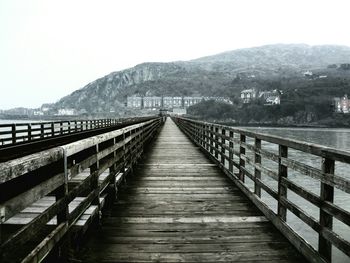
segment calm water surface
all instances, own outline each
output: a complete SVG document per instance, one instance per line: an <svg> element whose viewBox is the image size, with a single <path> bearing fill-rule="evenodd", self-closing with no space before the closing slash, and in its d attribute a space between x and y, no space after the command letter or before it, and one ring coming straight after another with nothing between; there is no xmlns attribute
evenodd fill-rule
<svg viewBox="0 0 350 263"><path fill-rule="evenodd" d="M0 125L7 124L12 124L31 123L36 123L47 122L49 121L41 120L4 120L0 119ZM0 135L0 146L2 145L1 141L2 139L11 138L11 134L2 134L4 135ZM11 127L0 127L0 132L6 132L11 131ZM21 126L16 128L18 131L27 129L27 126ZM22 133L17 133L17 136L27 136L28 132L24 132ZM8 143L7 141L6 143Z"/></svg>
<svg viewBox="0 0 350 263"><path fill-rule="evenodd" d="M257 132L280 136L285 138L289 138L323 145L334 148L339 149L350 151L350 129L338 128L340 129L334 128L264 128L253 128L249 127L244 129L252 130Z"/></svg>
<svg viewBox="0 0 350 263"><path fill-rule="evenodd" d="M0 119L0 124L6 124L21 123L34 123L47 122L49 121L41 120L4 120Z"/></svg>

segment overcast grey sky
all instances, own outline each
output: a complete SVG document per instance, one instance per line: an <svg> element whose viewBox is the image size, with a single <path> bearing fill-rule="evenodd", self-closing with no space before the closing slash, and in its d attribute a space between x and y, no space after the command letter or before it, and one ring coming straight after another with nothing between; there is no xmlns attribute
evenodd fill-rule
<svg viewBox="0 0 350 263"><path fill-rule="evenodd" d="M19 106L30 107L39 107L42 103L53 102L94 80L111 72L131 67L143 62L186 60L230 50L267 44L282 43L333 44L350 45L349 20L350 0L211 0L116 0L112 1L102 0L95 1L83 0L0 0L0 110Z"/></svg>

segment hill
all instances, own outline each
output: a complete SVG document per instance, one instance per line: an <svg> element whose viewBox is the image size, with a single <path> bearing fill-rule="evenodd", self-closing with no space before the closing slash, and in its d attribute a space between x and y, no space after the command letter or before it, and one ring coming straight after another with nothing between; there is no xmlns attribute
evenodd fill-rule
<svg viewBox="0 0 350 263"><path fill-rule="evenodd" d="M123 110L128 95L155 95L182 96L191 95L214 96L227 96L236 99L242 89L253 87L260 89L273 89L277 88L283 90L306 89L311 86L318 86L322 94L326 96L330 90L329 96L338 95L344 95L330 91L333 82L349 83L350 75L350 70L340 70L339 65L343 63L350 63L350 47L340 46L310 46L302 44L294 45L286 45L278 44L231 51L190 61L183 61L167 63L144 63L128 69L111 73L90 83L84 87L61 99L53 105L53 109L66 108L73 108L82 113L117 112ZM313 71L317 75L328 75L326 80L311 80L302 74L307 70ZM342 89L348 86L344 85Z"/></svg>

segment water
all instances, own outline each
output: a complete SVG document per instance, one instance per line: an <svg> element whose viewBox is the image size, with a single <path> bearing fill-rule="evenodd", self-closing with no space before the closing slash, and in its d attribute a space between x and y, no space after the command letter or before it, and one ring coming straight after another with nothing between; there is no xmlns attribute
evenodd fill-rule
<svg viewBox="0 0 350 263"><path fill-rule="evenodd" d="M343 150L350 151L350 129L339 128L269 128L254 128L251 127L247 128L243 128L257 132L264 133L279 136L285 138L289 138L327 146L330 147Z"/></svg>
<svg viewBox="0 0 350 263"><path fill-rule="evenodd" d="M21 123L38 123L43 122L45 121L33 120L4 120L0 119L0 124L6 124Z"/></svg>
<svg viewBox="0 0 350 263"><path fill-rule="evenodd" d="M341 150L350 151L350 129L304 128L250 128L245 128L256 132L279 136L284 138L288 138L326 146ZM288 211L287 218L288 224L300 235L305 239L317 250L318 245L318 234L312 229L293 214ZM320 194L320 182L314 179L288 169L288 178L297 184L318 195ZM295 150L289 148L288 157L292 159L306 164L319 169L321 168L321 158ZM317 220L319 220L319 209L315 206L288 189L288 199L292 201ZM350 210L350 195L340 190L335 189L334 203L349 212ZM334 218L333 230L341 237L350 242L350 228L346 225ZM335 174L350 180L350 165L336 162L335 167ZM340 251L333 247L333 262L350 262L350 259ZM266 193L262 193L262 198L269 206L272 209L276 212L277 208L277 202ZM262 181L277 191L277 182L268 176L262 176ZM262 148L269 151L278 153L278 146L267 143L263 143ZM277 172L277 164L263 159L263 164ZM251 188L254 183L250 182Z"/></svg>
<svg viewBox="0 0 350 263"><path fill-rule="evenodd" d="M45 122L47 121L41 120L4 120L0 119L0 125L5 124L12 124L31 123L38 123ZM0 137L0 145L11 143L12 142L6 139L12 138L10 137L13 135L9 134L1 134ZM0 127L0 132L6 132L11 131L11 127ZM27 126L20 126L15 129L17 130L23 130L27 129ZM17 132L17 136L26 136L29 134L26 132L18 133ZM39 131L37 132L33 132L33 135L41 133ZM3 139L8 141L4 142L3 142Z"/></svg>

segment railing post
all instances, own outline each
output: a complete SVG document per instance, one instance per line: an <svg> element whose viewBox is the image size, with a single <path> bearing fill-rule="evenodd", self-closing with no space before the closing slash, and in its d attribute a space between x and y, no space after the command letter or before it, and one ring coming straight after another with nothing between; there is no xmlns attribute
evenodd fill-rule
<svg viewBox="0 0 350 263"><path fill-rule="evenodd" d="M209 136L208 127L210 127L206 124L204 124L204 132L205 148L208 152L209 150Z"/></svg>
<svg viewBox="0 0 350 263"><path fill-rule="evenodd" d="M213 142L214 134L213 136L214 128L212 124L210 127L210 154L213 155L213 151L214 141Z"/></svg>
<svg viewBox="0 0 350 263"><path fill-rule="evenodd" d="M279 154L278 175L278 215L283 221L287 221L286 220L287 209L282 205L281 199L287 197L287 187L282 185L282 177L287 178L288 174L288 170L287 166L283 165L282 162L282 158L287 158L288 156L288 148L287 146L279 145Z"/></svg>
<svg viewBox="0 0 350 263"><path fill-rule="evenodd" d="M221 162L225 168L225 146L224 148L225 144L225 141L224 136L226 136L226 132L225 129L222 129L221 134L222 134L221 141Z"/></svg>
<svg viewBox="0 0 350 263"><path fill-rule="evenodd" d="M257 195L260 199L261 195L261 187L257 184L257 180L260 179L261 179L261 172L259 169L255 168L254 171L255 182L254 185L254 191L255 195ZM256 152L259 151L261 148L261 140L257 138L255 138L255 146L254 161L256 165L261 164L261 157L260 153Z"/></svg>
<svg viewBox="0 0 350 263"><path fill-rule="evenodd" d="M125 140L126 138L124 128L123 131L123 135L122 133L123 143L123 166L122 164L123 168L121 169L123 169L123 173L125 173L127 165L126 154L126 145ZM126 182L126 176L124 176L124 182Z"/></svg>
<svg viewBox="0 0 350 263"><path fill-rule="evenodd" d="M90 167L91 181L91 192L96 191L94 190L99 189L99 163L100 163L98 159L99 145L97 144L95 145L96 163L94 164ZM98 222L99 223L100 223L101 215L100 197L100 193L98 192L97 196L93 199L92 203L93 205L97 205L99 213Z"/></svg>
<svg viewBox="0 0 350 263"><path fill-rule="evenodd" d="M117 192L116 179L117 167L116 158L117 154L115 149L113 152L114 163L110 168L110 174L112 174L110 184L111 188L110 186L111 191L110 193L109 200L111 201L110 204L117 196ZM116 143L116 138L113 138L113 145L117 144Z"/></svg>
<svg viewBox="0 0 350 263"><path fill-rule="evenodd" d="M71 131L71 123L72 122L68 121L68 132L70 135Z"/></svg>
<svg viewBox="0 0 350 263"><path fill-rule="evenodd" d="M211 150L211 135L210 126L208 123L206 126L207 143L207 149L209 153Z"/></svg>
<svg viewBox="0 0 350 263"><path fill-rule="evenodd" d="M31 141L32 137L32 134L31 123L29 123L27 129L28 127L28 141Z"/></svg>
<svg viewBox="0 0 350 263"><path fill-rule="evenodd" d="M218 147L218 138L219 138L217 134L219 131L218 127L215 127L215 158L218 159L218 150L219 152Z"/></svg>
<svg viewBox="0 0 350 263"><path fill-rule="evenodd" d="M51 122L51 135L54 136L55 136L55 131L54 122Z"/></svg>
<svg viewBox="0 0 350 263"><path fill-rule="evenodd" d="M197 130L197 136L199 145L201 145L201 131L200 127L201 125L200 124L196 124Z"/></svg>
<svg viewBox="0 0 350 263"><path fill-rule="evenodd" d="M56 191L55 192L55 196L56 202L63 198L65 198L68 194L68 163L66 150L62 147L63 153L63 161L64 179L64 183L62 186L58 187ZM61 243L63 244L58 247L57 254L58 258L62 259L63 260L68 258L69 249L70 243L70 238L68 234L66 241L67 242ZM61 223L68 222L69 218L69 206L68 202L66 202L64 208L57 215L57 226L61 224Z"/></svg>
<svg viewBox="0 0 350 263"><path fill-rule="evenodd" d="M326 239L319 233L319 245L318 250L321 255L329 262L331 262L332 256L332 243ZM327 184L321 182L320 197L323 202L327 201L333 203L334 199L334 187ZM322 229L325 228L332 230L333 226L333 217L322 209L322 205L321 203L320 214L320 224ZM330 177L334 175L335 165L335 161L327 158L322 158L322 171L325 177L329 176Z"/></svg>
<svg viewBox="0 0 350 263"><path fill-rule="evenodd" d="M40 138L44 138L44 124L40 124Z"/></svg>
<svg viewBox="0 0 350 263"><path fill-rule="evenodd" d="M63 122L60 122L60 135L64 134L63 133Z"/></svg>
<svg viewBox="0 0 350 263"><path fill-rule="evenodd" d="M60 199L65 197L68 193L68 170L67 165L68 167L67 160L67 156L66 151L63 147L63 160L64 180L64 184L57 189L55 197L57 202ZM69 216L68 203L67 203L65 207L57 216L57 224L67 221Z"/></svg>
<svg viewBox="0 0 350 263"><path fill-rule="evenodd" d="M196 138L196 131L195 124L189 123L187 121L189 131L188 131L191 137L195 142L197 141Z"/></svg>
<svg viewBox="0 0 350 263"><path fill-rule="evenodd" d="M229 154L229 170L232 174L233 172L233 162L234 152L233 154L234 142L233 144L234 133L233 131L229 131L229 138L230 136L229 145L229 149L230 147Z"/></svg>
<svg viewBox="0 0 350 263"><path fill-rule="evenodd" d="M246 152L245 147L241 146L243 145L241 144L246 142L246 136L241 134L240 135L240 144L241 142L240 148L240 152L239 169L239 178L244 184L245 180L245 174L242 168L243 167L244 169L245 165L245 160L243 160L242 156L244 156Z"/></svg>
<svg viewBox="0 0 350 263"><path fill-rule="evenodd" d="M194 134L195 140L198 144L199 143L198 134L198 128L196 123L192 124L194 128Z"/></svg>
<svg viewBox="0 0 350 263"><path fill-rule="evenodd" d="M12 135L12 143L15 144L16 142L16 124L13 124L11 125L12 131L11 130Z"/></svg>
<svg viewBox="0 0 350 263"><path fill-rule="evenodd" d="M140 127L136 130L139 134L137 136L137 140L136 138L137 143L137 147L136 145L137 151L137 157L138 155L137 159L141 156L143 152L142 141L142 136L141 138L143 126L142 126Z"/></svg>
<svg viewBox="0 0 350 263"><path fill-rule="evenodd" d="M205 124L201 124L201 144L204 149L206 148L205 133Z"/></svg>
<svg viewBox="0 0 350 263"><path fill-rule="evenodd" d="M0 208L0 247L2 243L2 226L5 221L5 208L1 207ZM0 254L0 258L1 260L1 256Z"/></svg>

